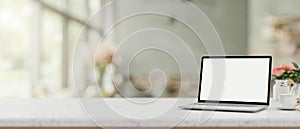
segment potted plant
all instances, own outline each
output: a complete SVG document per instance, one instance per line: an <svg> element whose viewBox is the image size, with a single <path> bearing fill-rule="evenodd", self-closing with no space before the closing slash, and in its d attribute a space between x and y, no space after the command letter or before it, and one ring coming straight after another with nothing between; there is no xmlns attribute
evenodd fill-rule
<svg viewBox="0 0 300 129"><path fill-rule="evenodd" d="M285 94L289 93L290 89L288 85L288 79L292 79L293 80L291 75L292 75L293 72L295 75L296 66L295 68L295 63L291 63L293 64L283 64L278 67L273 68L272 71L272 79L275 80L275 85L273 87L273 99L278 100L279 94Z"/></svg>

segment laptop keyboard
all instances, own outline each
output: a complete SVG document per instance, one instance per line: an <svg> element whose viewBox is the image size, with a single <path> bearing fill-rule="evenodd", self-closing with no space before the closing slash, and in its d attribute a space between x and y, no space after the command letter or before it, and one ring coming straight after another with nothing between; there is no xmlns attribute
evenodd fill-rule
<svg viewBox="0 0 300 129"><path fill-rule="evenodd" d="M205 105L212 106L213 105L217 106L232 107L256 107L259 105L253 105L239 104L232 104L218 103L220 104L214 103L197 103L200 105Z"/></svg>

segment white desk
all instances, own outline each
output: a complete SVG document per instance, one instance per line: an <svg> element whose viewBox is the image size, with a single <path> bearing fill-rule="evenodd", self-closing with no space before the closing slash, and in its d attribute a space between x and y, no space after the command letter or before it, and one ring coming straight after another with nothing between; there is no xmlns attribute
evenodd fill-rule
<svg viewBox="0 0 300 129"><path fill-rule="evenodd" d="M27 99L5 100L0 100L0 127L79 127L98 127L99 123L103 127L182 127L300 127L300 112L296 111L283 111L271 108L257 113L242 113L220 112L196 111L181 110L177 108L177 106L193 102L196 99L179 99L180 102L169 108L177 99L163 98L149 104L128 104L128 101L124 99L102 99L84 99L80 100L74 99ZM105 108L108 105L112 105L116 110L121 111L124 116ZM87 105L89 104L94 105L91 109L83 110L81 103ZM152 99L146 99L138 98L131 101L147 102ZM200 122L199 119L208 118L202 116L208 115L212 116L204 122ZM95 110L99 110L99 112L92 114L94 112L86 110ZM92 119L99 122L97 124L91 120L90 117L94 117ZM153 118L145 118L145 116L151 117ZM163 113L166 108L167 112ZM161 116L156 115L161 113ZM90 118L86 115L89 114Z"/></svg>

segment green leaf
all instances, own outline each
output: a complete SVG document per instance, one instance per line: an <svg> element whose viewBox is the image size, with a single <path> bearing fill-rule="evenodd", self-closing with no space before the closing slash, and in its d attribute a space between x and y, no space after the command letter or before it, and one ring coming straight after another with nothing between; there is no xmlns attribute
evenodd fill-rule
<svg viewBox="0 0 300 129"><path fill-rule="evenodd" d="M295 62L292 62L292 63L297 70L299 67Z"/></svg>

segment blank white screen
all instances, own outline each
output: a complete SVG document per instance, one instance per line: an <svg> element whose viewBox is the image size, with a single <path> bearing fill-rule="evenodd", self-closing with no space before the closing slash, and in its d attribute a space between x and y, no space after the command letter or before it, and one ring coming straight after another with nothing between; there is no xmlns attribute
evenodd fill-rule
<svg viewBox="0 0 300 129"><path fill-rule="evenodd" d="M270 59L266 58L249 58L245 59L239 58L205 58L203 61L202 76L201 87L200 100L228 101L254 102L261 102L266 103L268 99L268 93L269 69L269 65ZM214 81L225 82L221 84L221 89L219 84L214 86L213 80ZM212 94L216 93L216 89L218 94ZM220 81L220 78L223 79Z"/></svg>

